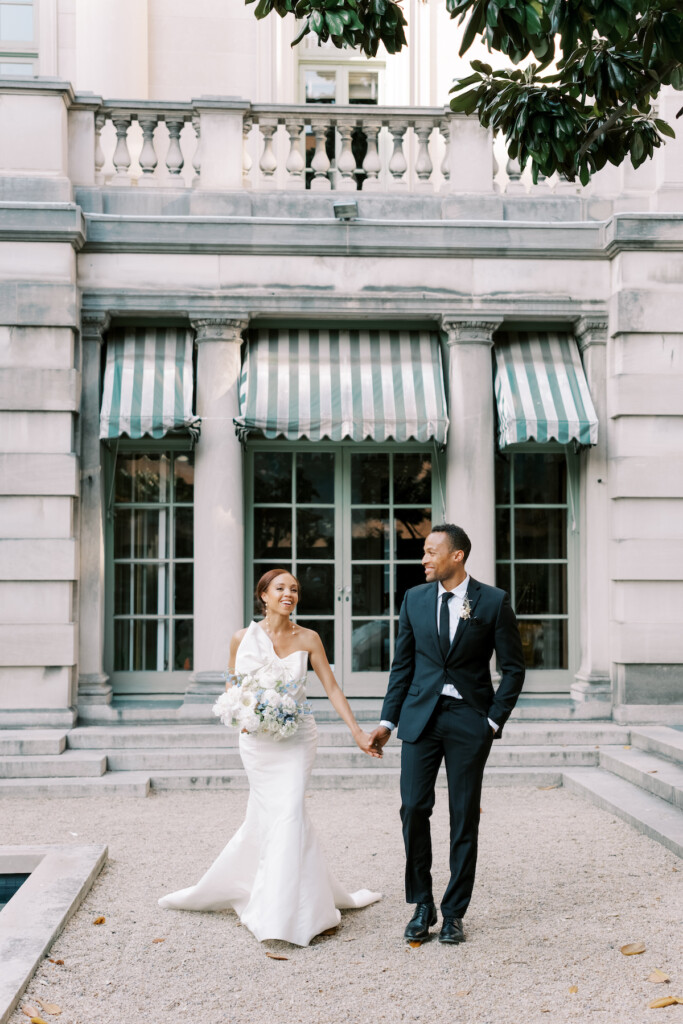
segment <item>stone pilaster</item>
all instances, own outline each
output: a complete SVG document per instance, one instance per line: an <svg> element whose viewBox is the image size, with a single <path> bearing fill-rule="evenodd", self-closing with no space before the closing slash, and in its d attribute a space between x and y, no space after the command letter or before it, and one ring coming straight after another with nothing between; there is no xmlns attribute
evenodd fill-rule
<svg viewBox="0 0 683 1024"><path fill-rule="evenodd" d="M110 704L112 697L112 688L103 666L105 626L104 523L105 503L99 432L101 377L101 351L104 335L109 323L109 315L105 313L83 313L81 330L82 358L82 377L80 425L80 476L81 480L80 523L79 626L79 667L78 704Z"/></svg>
<svg viewBox="0 0 683 1024"><path fill-rule="evenodd" d="M185 697L186 704L212 702L225 685L224 674L228 664L230 638L244 623L244 544L242 451L232 421L238 414L242 334L248 325L247 319L212 318L193 321L198 347L197 372L197 413L202 421L201 437L195 452L194 526L195 549L194 554L194 668Z"/></svg>
<svg viewBox="0 0 683 1024"><path fill-rule="evenodd" d="M495 584L495 499L494 476L494 404L491 353L494 333L500 322L479 320L459 321L444 317L441 325L447 336L449 351L449 428L446 465L446 519L464 527L472 542L472 551L468 564L469 572L486 584Z"/></svg>
<svg viewBox="0 0 683 1024"><path fill-rule="evenodd" d="M609 521L607 421L606 400L606 359L608 324L604 318L584 316L577 321L574 331L582 356L583 365L592 400L598 417L598 444L582 456L580 535L580 617L581 663L571 687L572 699L582 701L611 701L609 637Z"/></svg>

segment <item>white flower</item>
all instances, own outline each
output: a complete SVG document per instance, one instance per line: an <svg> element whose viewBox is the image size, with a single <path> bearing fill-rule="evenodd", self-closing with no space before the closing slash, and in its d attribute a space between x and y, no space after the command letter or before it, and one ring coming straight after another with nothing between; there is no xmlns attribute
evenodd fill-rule
<svg viewBox="0 0 683 1024"><path fill-rule="evenodd" d="M254 713L246 713L241 716L240 723L241 728L252 734L258 732L262 724L260 716Z"/></svg>
<svg viewBox="0 0 683 1024"><path fill-rule="evenodd" d="M466 595L463 601L460 613L460 618L466 620L470 618L471 614L471 605L467 595Z"/></svg>
<svg viewBox="0 0 683 1024"><path fill-rule="evenodd" d="M279 707L283 699L281 695L274 689L266 689L262 697L262 702L267 704L272 707Z"/></svg>

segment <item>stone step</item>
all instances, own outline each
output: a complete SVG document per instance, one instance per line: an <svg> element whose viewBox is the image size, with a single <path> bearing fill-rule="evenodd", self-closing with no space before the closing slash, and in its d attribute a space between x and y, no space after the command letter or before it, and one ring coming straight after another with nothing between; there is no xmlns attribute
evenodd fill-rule
<svg viewBox="0 0 683 1024"><path fill-rule="evenodd" d="M239 738L237 731L217 724L211 725L137 725L80 726L68 732L67 743L69 748L94 750L174 748L237 747ZM511 722L506 725L502 740L494 743L494 751L499 745L512 746L585 746L606 744L626 744L630 742L630 729L608 723L523 723ZM343 723L317 723L321 746L354 746L349 731ZM394 737L390 745L397 744Z"/></svg>
<svg viewBox="0 0 683 1024"><path fill-rule="evenodd" d="M76 751L68 750L61 754L4 756L0 757L0 779L26 778L77 777L96 777L104 775L107 769L107 759L103 753L87 751Z"/></svg>
<svg viewBox="0 0 683 1024"><path fill-rule="evenodd" d="M237 747L201 748L170 747L145 749L105 749L100 752L106 756L109 769L115 771L138 770L145 771L184 770L200 772L207 770L229 771L243 767ZM495 743L488 761L490 767L539 767L590 766L597 765L599 752L594 746L560 747L505 746ZM368 758L357 747L319 746L316 755L316 768L360 768L369 766ZM396 768L400 766L400 743L385 747L381 768Z"/></svg>
<svg viewBox="0 0 683 1024"><path fill-rule="evenodd" d="M0 729L0 756L41 755L60 754L66 747L68 729L27 729Z"/></svg>
<svg viewBox="0 0 683 1024"><path fill-rule="evenodd" d="M347 789L394 788L398 791L400 772L398 767L391 768L370 766L366 768L313 768L309 789ZM157 790L183 790L248 789L248 779L244 770L236 769L224 772L177 770L151 771L151 787ZM562 772L529 768L487 768L484 777L484 786L500 786L523 785L550 787L562 785ZM437 786L446 787L446 774L442 768L437 779Z"/></svg>
<svg viewBox="0 0 683 1024"><path fill-rule="evenodd" d="M568 769L563 772L564 785L567 790L592 802L603 809L613 813L679 856L683 858L683 811L657 796L643 790L632 783L601 768Z"/></svg>
<svg viewBox="0 0 683 1024"><path fill-rule="evenodd" d="M602 767L683 810L683 765L679 765L661 757L635 748L627 749L620 747L603 747L600 751L600 763Z"/></svg>
<svg viewBox="0 0 683 1024"><path fill-rule="evenodd" d="M108 773L97 778L49 778L37 779L25 778L0 780L0 797L17 797L21 798L48 797L60 798L64 797L123 796L146 797L149 793L150 785L149 774L134 772Z"/></svg>
<svg viewBox="0 0 683 1024"><path fill-rule="evenodd" d="M631 727L631 744L640 749L669 759L683 765L683 731L664 726L655 726L651 727Z"/></svg>

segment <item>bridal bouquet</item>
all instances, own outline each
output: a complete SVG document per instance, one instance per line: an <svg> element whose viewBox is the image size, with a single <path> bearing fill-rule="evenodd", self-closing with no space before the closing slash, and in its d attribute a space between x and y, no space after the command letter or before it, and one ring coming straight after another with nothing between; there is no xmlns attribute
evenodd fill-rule
<svg viewBox="0 0 683 1024"><path fill-rule="evenodd" d="M266 733L277 739L288 738L298 729L301 718L306 714L310 714L310 705L306 702L297 702L290 691L298 689L298 684L272 672L259 672L258 676L251 674L238 675L227 672L227 680L231 684L224 694L220 695L213 707L213 713L224 725L236 727L251 734Z"/></svg>

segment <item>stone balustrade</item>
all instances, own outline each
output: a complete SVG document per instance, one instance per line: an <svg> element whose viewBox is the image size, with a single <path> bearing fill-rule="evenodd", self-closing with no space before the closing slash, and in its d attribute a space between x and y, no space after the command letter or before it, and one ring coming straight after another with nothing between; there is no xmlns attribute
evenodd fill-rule
<svg viewBox="0 0 683 1024"><path fill-rule="evenodd" d="M574 218L577 211L557 199L593 203L578 215L601 219L618 210L678 209L682 192L683 140L670 141L653 159L635 172L626 161L619 169L609 166L594 177L587 188L555 178L532 184L530 172L508 159L503 138L492 139L475 118L452 114L448 108L263 104L254 104L240 98L203 96L186 103L105 100L89 93L75 94L69 83L58 79L0 77L0 133L7 142L0 153L0 195L14 199L24 194L59 201L69 198L74 187L145 187L182 189L188 192L353 192L443 196L448 205L447 217L462 216L459 197L469 196L467 216L503 216L500 198L509 203L504 217ZM675 118L677 95L662 98L664 114ZM518 204L529 194L539 201L534 211ZM16 132L19 124L31 124L30 132ZM34 184L18 184L32 177Z"/></svg>

